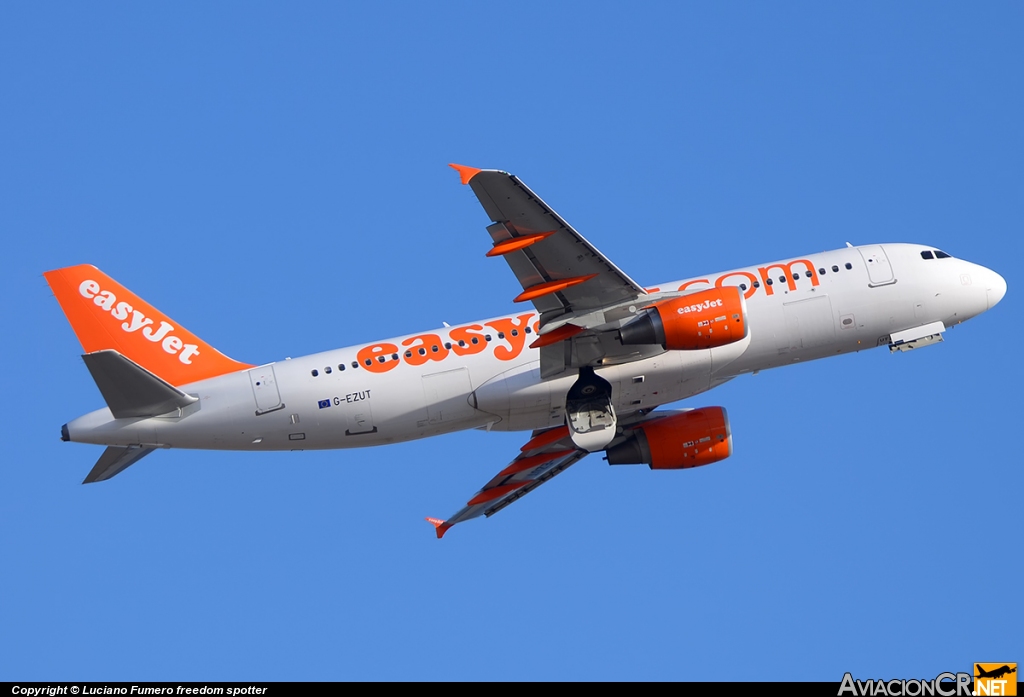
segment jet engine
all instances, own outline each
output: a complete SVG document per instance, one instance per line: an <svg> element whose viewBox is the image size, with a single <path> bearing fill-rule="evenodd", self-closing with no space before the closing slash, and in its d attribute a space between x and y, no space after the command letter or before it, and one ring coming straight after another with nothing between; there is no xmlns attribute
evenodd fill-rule
<svg viewBox="0 0 1024 697"><path fill-rule="evenodd" d="M732 437L726 409L719 407L705 407L651 419L636 426L631 436L623 442L605 451L608 464L647 464L652 469L680 469L696 467L724 460L732 454Z"/></svg>
<svg viewBox="0 0 1024 697"><path fill-rule="evenodd" d="M744 295L737 286L724 286L657 302L643 310L619 330L621 342L626 345L659 344L668 350L692 350L713 348L738 341L746 337L748 332Z"/></svg>

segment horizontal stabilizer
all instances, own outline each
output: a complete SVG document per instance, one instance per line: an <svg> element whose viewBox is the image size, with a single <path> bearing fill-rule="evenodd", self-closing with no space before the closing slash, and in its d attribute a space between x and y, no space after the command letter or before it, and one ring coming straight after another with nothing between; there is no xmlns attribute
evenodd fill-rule
<svg viewBox="0 0 1024 697"><path fill-rule="evenodd" d="M119 446L111 446L106 449L83 482L83 484L107 480L114 476L152 452L155 448L150 447L134 446L123 447Z"/></svg>
<svg viewBox="0 0 1024 697"><path fill-rule="evenodd" d="M196 402L197 398L182 392L114 350L105 350L83 355L83 359L103 396L114 418L149 417L164 414Z"/></svg>

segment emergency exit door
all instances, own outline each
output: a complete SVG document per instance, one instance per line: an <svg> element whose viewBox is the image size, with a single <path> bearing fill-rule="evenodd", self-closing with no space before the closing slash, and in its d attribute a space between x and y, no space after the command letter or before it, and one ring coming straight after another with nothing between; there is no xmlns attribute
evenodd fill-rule
<svg viewBox="0 0 1024 697"><path fill-rule="evenodd" d="M255 414L259 415L281 409L285 406L281 401L274 371L272 364L249 370L249 374L257 409Z"/></svg>
<svg viewBox="0 0 1024 697"><path fill-rule="evenodd" d="M874 246L866 246L858 249L866 265L869 277L869 286L872 287L891 284L896 282L892 266L881 246L876 245Z"/></svg>

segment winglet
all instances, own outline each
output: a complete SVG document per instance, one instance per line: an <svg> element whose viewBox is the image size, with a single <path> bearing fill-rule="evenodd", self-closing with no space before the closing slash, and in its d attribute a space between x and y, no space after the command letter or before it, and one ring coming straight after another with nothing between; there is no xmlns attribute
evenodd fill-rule
<svg viewBox="0 0 1024 697"><path fill-rule="evenodd" d="M470 181L474 176L482 171L481 169L451 163L449 166L456 170L460 174L461 183L464 185L469 184Z"/></svg>
<svg viewBox="0 0 1024 697"><path fill-rule="evenodd" d="M445 533L451 526L444 521L436 518L428 517L424 519L435 526L437 537L438 539L442 539Z"/></svg>

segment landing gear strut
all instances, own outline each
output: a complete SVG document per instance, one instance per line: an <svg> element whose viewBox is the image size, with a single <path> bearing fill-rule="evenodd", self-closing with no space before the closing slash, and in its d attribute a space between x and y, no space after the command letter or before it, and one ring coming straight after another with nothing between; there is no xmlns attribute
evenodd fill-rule
<svg viewBox="0 0 1024 697"><path fill-rule="evenodd" d="M567 420L572 441L578 447L593 453L603 449L615 438L617 418L612 405L612 387L610 383L596 374L592 367L582 367L578 379L567 393L566 406Z"/></svg>

